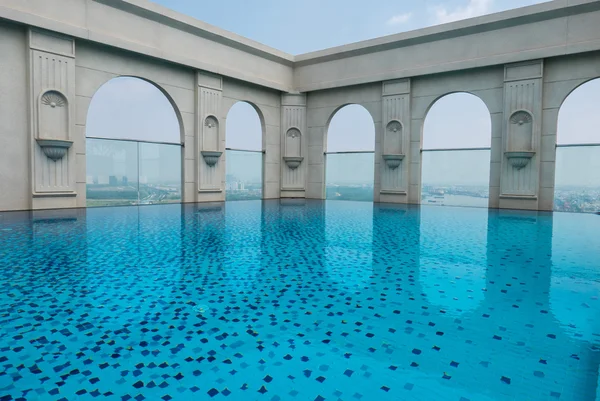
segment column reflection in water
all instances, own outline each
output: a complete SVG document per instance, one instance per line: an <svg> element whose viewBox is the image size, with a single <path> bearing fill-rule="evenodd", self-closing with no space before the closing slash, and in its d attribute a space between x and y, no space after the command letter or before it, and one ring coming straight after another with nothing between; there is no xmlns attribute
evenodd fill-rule
<svg viewBox="0 0 600 401"><path fill-rule="evenodd" d="M248 151L226 150L226 201L247 200L253 200L262 199L262 176L263 156L263 152Z"/></svg>
<svg viewBox="0 0 600 401"><path fill-rule="evenodd" d="M74 298L86 298L89 293L93 292L95 278L97 274L88 263L86 234L86 209L65 209L60 210L35 211L31 212L32 246L22 250L30 254L30 256L21 260L33 259L37 261L29 265L33 265L39 276L40 271L61 279L46 280L29 283L31 288L35 288L35 301L46 302L50 301L55 304L66 305ZM22 261L18 263L20 273L24 275L30 273L22 268ZM14 280L12 284L17 284L20 280ZM77 349L76 345L72 344L73 349Z"/></svg>
<svg viewBox="0 0 600 401"><path fill-rule="evenodd" d="M422 198L421 203L430 205L455 206L488 207L489 191L490 159L490 150L450 150L446 151L422 151Z"/></svg>
<svg viewBox="0 0 600 401"><path fill-rule="evenodd" d="M374 153L370 152L368 153L334 153L326 155L326 199L337 200L368 201L373 201L374 165Z"/></svg>
<svg viewBox="0 0 600 401"><path fill-rule="evenodd" d="M556 166L554 210L559 211L593 213L600 212L600 146L570 146L568 147L559 147L556 151Z"/></svg>
<svg viewBox="0 0 600 401"><path fill-rule="evenodd" d="M136 142L98 139L87 138L86 143L86 178L87 206L107 206L130 205L138 203L138 178L139 174L138 167L138 146Z"/></svg>

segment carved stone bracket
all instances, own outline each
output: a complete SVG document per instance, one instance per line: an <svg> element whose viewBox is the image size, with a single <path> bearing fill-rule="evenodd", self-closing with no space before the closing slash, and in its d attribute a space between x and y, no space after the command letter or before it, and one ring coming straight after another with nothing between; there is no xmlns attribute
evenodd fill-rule
<svg viewBox="0 0 600 401"><path fill-rule="evenodd" d="M66 140L46 139L36 139L37 143L41 147L43 152L47 157L55 162L63 158L66 154L68 150L72 145L73 141Z"/></svg>
<svg viewBox="0 0 600 401"><path fill-rule="evenodd" d="M222 152L218 151L201 151L202 157L203 155L204 160L208 166L213 167L217 163L219 159L222 154Z"/></svg>
<svg viewBox="0 0 600 401"><path fill-rule="evenodd" d="M286 164L290 169L294 170L299 167L304 158L305 157L293 157L287 156L283 158Z"/></svg>
<svg viewBox="0 0 600 401"><path fill-rule="evenodd" d="M509 151L504 153L512 167L518 169L516 170L520 170L525 167L526 167L530 160L536 153L532 151Z"/></svg>
<svg viewBox="0 0 600 401"><path fill-rule="evenodd" d="M388 167L393 170L400 166L401 163L405 156L404 154L385 154L384 153L383 158L385 160Z"/></svg>

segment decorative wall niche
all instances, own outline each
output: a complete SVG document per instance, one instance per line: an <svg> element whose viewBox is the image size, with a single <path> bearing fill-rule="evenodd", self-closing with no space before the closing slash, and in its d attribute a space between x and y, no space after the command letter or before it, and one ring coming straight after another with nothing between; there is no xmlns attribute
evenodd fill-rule
<svg viewBox="0 0 600 401"><path fill-rule="evenodd" d="M47 90L40 95L38 103L38 130L36 140L45 155L50 159L55 162L65 156L66 153L73 143L70 139L69 128L69 103L67 97L58 90Z"/></svg>
<svg viewBox="0 0 600 401"><path fill-rule="evenodd" d="M198 71L196 75L197 79L196 141L197 147L197 166L198 192L217 193L222 192L224 177L225 167L221 161L224 150L224 143L221 123L222 113L222 81L221 77L211 74ZM224 200L223 194L215 197L209 196L209 198Z"/></svg>
<svg viewBox="0 0 600 401"><path fill-rule="evenodd" d="M304 198L307 185L308 172L309 166L304 160L308 154L307 126L306 113L307 113L306 104L307 99L305 94L299 93L284 93L281 97L281 116L280 139L280 159L281 189L280 196L283 198Z"/></svg>
<svg viewBox="0 0 600 401"><path fill-rule="evenodd" d="M218 119L214 116L210 115L204 119L203 146L201 153L207 165L212 167L217 163L222 153L219 149L219 124Z"/></svg>
<svg viewBox="0 0 600 401"><path fill-rule="evenodd" d="M388 167L392 169L398 168L404 158L403 147L403 127L400 121L396 120L392 120L387 124L384 135L384 150L383 157Z"/></svg>
<svg viewBox="0 0 600 401"><path fill-rule="evenodd" d="M541 125L543 90L543 60L535 60L530 62L505 65L503 120L502 125L502 136L503 156L501 160L499 204L499 208L513 208L536 209L538 200L541 162L538 154L541 143Z"/></svg>
<svg viewBox="0 0 600 401"><path fill-rule="evenodd" d="M530 112L523 110L518 110L509 117L507 148L505 153L511 165L518 170L525 168L535 153L533 150L533 118Z"/></svg>
<svg viewBox="0 0 600 401"><path fill-rule="evenodd" d="M302 136L300 130L294 127L289 129L286 133L285 138L285 145L284 160L286 164L290 169L294 170L299 167L303 160L302 151Z"/></svg>
<svg viewBox="0 0 600 401"><path fill-rule="evenodd" d="M401 79L383 82L382 91L382 128L380 132L381 150L381 156L377 153L376 158L382 157L383 161L380 165L380 201L406 203L408 199L409 179L409 170L410 164L408 160L410 147L411 117L411 79Z"/></svg>
<svg viewBox="0 0 600 401"><path fill-rule="evenodd" d="M52 207L73 207L78 203L76 189L77 158L73 148L76 141L83 146L85 139L79 136L75 138L73 134L75 128L74 119L76 92L74 40L69 37L35 29L29 29L29 80L31 97L29 106L31 130L30 134L32 151L31 159L32 177L32 209L38 209ZM84 170L85 163L79 168ZM85 199L85 193L81 194Z"/></svg>

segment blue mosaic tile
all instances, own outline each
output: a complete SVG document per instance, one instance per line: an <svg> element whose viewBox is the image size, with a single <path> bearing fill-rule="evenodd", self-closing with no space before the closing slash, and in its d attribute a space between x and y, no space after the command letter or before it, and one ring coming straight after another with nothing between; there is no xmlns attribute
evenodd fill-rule
<svg viewBox="0 0 600 401"><path fill-rule="evenodd" d="M53 219L52 212L0 214L0 400L165 400L260 399L269 400L458 400L540 400L596 401L600 360L600 270L598 266L600 221L596 216L455 208L409 207L350 202L252 202L205 205L176 205L78 210L71 219Z"/></svg>

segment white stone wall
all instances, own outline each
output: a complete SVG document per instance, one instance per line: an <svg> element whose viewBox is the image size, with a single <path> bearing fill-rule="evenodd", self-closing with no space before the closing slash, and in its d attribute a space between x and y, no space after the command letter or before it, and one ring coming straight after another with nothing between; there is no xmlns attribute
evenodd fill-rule
<svg viewBox="0 0 600 401"><path fill-rule="evenodd" d="M28 93L28 58L26 44L26 28L19 26L0 22L0 94L0 210L26 210L32 208L32 192L30 158L30 147Z"/></svg>
<svg viewBox="0 0 600 401"><path fill-rule="evenodd" d="M136 1L132 5L128 1L86 0L0 0L0 17L26 24L63 33L72 37L111 46L146 56L158 58L194 69L217 73L281 90L290 90L292 86L292 64L293 56L202 22L147 1Z"/></svg>
<svg viewBox="0 0 600 401"><path fill-rule="evenodd" d="M378 81L412 77L485 67L598 50L600 43L600 30L596 28L600 19L600 2L596 0L555 0L531 6L430 27L336 47L301 55L295 56L294 87L300 91L311 91Z"/></svg>

